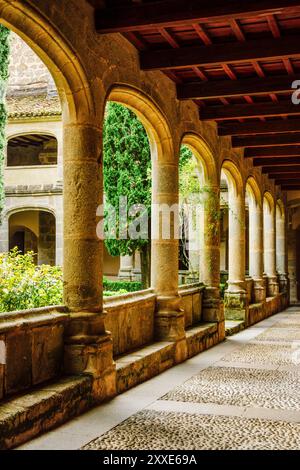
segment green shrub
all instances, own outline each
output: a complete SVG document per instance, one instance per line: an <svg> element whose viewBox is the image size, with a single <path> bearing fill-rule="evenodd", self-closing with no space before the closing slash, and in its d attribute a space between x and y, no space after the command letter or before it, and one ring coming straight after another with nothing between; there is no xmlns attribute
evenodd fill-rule
<svg viewBox="0 0 300 470"><path fill-rule="evenodd" d="M60 267L55 267L44 265L37 267L34 263L34 253L30 252L23 255L15 248L10 253L0 253L0 312L6 312L61 304L63 288L62 271Z"/></svg>
<svg viewBox="0 0 300 470"><path fill-rule="evenodd" d="M123 293L129 292L133 292L137 291L142 290L142 283L140 282L124 281L113 281L106 279L103 280L103 285L104 291L109 291L113 292L126 291Z"/></svg>
<svg viewBox="0 0 300 470"><path fill-rule="evenodd" d="M126 290L122 289L119 291L104 291L103 293L104 297L110 297L114 296L121 295L128 293Z"/></svg>

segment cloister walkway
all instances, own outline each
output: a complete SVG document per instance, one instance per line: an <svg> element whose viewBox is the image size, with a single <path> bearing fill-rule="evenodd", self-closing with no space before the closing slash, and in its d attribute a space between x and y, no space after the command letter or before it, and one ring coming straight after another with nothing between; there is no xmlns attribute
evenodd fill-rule
<svg viewBox="0 0 300 470"><path fill-rule="evenodd" d="M264 449L300 449L300 307L294 306L229 338L223 343L181 364L75 419L69 423L22 446L22 449L106 449Z"/></svg>

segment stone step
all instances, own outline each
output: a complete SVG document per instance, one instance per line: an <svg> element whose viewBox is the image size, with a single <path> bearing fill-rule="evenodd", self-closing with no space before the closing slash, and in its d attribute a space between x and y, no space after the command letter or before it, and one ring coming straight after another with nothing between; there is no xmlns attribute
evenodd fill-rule
<svg viewBox="0 0 300 470"><path fill-rule="evenodd" d="M54 383L41 386L32 390L27 394L7 400L0 405L0 450L13 448L46 431L48 431L57 426L78 415L92 406L92 400L91 396L92 388L92 380L87 376L82 377L69 377L60 379Z"/></svg>
<svg viewBox="0 0 300 470"><path fill-rule="evenodd" d="M122 393L139 384L159 374L169 368L177 364L176 357L176 343L170 342L157 342L134 352L127 354L116 359L117 381L117 394ZM187 359L209 348L223 340L219 335L218 323L202 323L186 331L186 340Z"/></svg>
<svg viewBox="0 0 300 470"><path fill-rule="evenodd" d="M231 336L245 329L246 325L244 321L240 321L226 320L225 323L225 333L227 337L230 336Z"/></svg>

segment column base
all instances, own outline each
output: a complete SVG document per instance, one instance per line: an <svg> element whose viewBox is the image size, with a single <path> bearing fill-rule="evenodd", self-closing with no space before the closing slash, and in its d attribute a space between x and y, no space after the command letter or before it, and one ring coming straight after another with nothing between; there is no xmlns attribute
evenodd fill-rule
<svg viewBox="0 0 300 470"><path fill-rule="evenodd" d="M277 276L268 276L267 281L267 297L274 297L279 294L279 285L277 281Z"/></svg>
<svg viewBox="0 0 300 470"><path fill-rule="evenodd" d="M203 321L208 322L220 322L224 321L224 306L221 300L220 295L220 289L217 287L211 287L207 286L203 292L202 311L202 317Z"/></svg>
<svg viewBox="0 0 300 470"><path fill-rule="evenodd" d="M282 293L286 293L288 292L289 284L289 279L288 274L284 273L279 273L278 276L279 292Z"/></svg>
<svg viewBox="0 0 300 470"><path fill-rule="evenodd" d="M241 287L244 283L242 281L232 282L228 281L229 287L227 291L225 291L224 303L225 309L225 320L238 320L247 322L248 310L248 303L247 292Z"/></svg>
<svg viewBox="0 0 300 470"><path fill-rule="evenodd" d="M181 306L181 299L178 295L173 297L157 297L155 320L154 325L155 335L155 339L161 341L179 341L185 338L185 331L184 312Z"/></svg>
<svg viewBox="0 0 300 470"><path fill-rule="evenodd" d="M266 292L265 283L264 279L253 279L253 303L261 303L265 301L266 299Z"/></svg>
<svg viewBox="0 0 300 470"><path fill-rule="evenodd" d="M111 334L104 329L104 314L98 314L76 313L71 317L66 330L66 335L64 354L64 370L66 374L75 375L87 374L93 376L93 398L99 402L116 395L116 371L115 364L113 360L113 346Z"/></svg>

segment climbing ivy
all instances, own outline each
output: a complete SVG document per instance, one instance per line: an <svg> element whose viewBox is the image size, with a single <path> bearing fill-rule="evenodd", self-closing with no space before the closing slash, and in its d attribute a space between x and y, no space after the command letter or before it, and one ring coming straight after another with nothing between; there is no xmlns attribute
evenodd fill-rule
<svg viewBox="0 0 300 470"><path fill-rule="evenodd" d="M5 132L7 116L6 108L5 103L5 91L8 78L9 56L9 36L10 32L7 28L0 24L0 223L4 204L4 193L3 170L4 161L5 143Z"/></svg>

